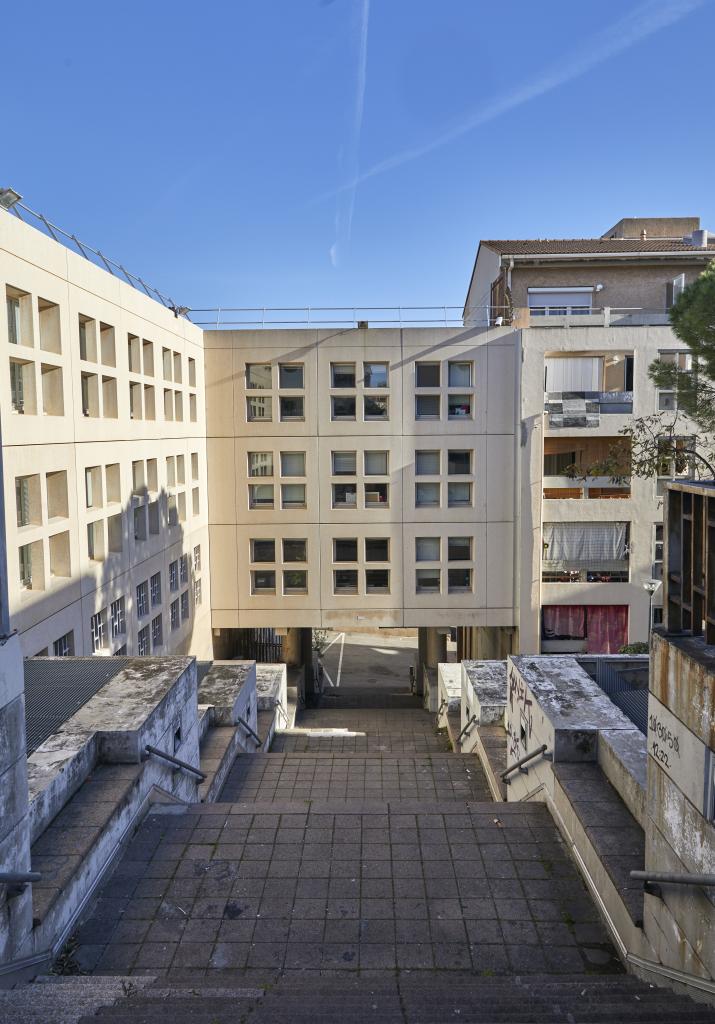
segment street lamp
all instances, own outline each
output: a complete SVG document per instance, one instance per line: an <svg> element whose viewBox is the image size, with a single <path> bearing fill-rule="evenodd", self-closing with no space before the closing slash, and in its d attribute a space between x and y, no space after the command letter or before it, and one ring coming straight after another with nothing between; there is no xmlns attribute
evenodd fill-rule
<svg viewBox="0 0 715 1024"><path fill-rule="evenodd" d="M653 622L653 598L658 589L661 585L661 580L650 579L643 582L643 587L649 595L649 634L652 630Z"/></svg>

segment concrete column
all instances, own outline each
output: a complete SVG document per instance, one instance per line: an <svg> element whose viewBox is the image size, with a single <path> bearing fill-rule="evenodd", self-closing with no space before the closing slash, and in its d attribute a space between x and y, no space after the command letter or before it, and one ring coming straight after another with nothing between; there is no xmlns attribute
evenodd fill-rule
<svg viewBox="0 0 715 1024"><path fill-rule="evenodd" d="M300 667L303 663L302 636L303 631L298 628L289 628L286 633L281 639L281 660L286 663L289 667Z"/></svg>
<svg viewBox="0 0 715 1024"><path fill-rule="evenodd" d="M447 661L447 638L446 634L433 627L429 627L425 629L425 662L428 668L432 668L436 669L439 663Z"/></svg>
<svg viewBox="0 0 715 1024"><path fill-rule="evenodd" d="M286 635L281 638L281 660L285 662L289 671L289 678L294 675L291 670L300 670L302 685L298 688L307 703L315 697L315 683L313 671L312 646L312 629L293 627L287 630Z"/></svg>

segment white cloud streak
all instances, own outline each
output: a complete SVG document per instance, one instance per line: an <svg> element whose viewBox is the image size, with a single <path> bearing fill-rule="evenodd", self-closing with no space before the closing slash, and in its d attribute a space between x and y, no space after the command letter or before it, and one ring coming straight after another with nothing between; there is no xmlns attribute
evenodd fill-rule
<svg viewBox="0 0 715 1024"><path fill-rule="evenodd" d="M361 179L359 173L359 154L363 120L367 75L368 32L370 0L359 0L358 23L357 65L354 101L348 141L343 154L346 176L350 183L335 193L338 197L335 221L335 240L330 249L330 258L333 266L338 266L342 248L349 242L351 235L357 185Z"/></svg>
<svg viewBox="0 0 715 1024"><path fill-rule="evenodd" d="M344 184L322 198L347 193L350 197L351 217L357 185L430 153L483 125L582 76L599 65L625 51L651 35L673 25L704 5L708 0L646 0L630 12L596 35L589 47L560 62L556 67L546 69L534 78L505 95L494 98L449 129L428 141L403 150L374 164L362 173L351 175Z"/></svg>

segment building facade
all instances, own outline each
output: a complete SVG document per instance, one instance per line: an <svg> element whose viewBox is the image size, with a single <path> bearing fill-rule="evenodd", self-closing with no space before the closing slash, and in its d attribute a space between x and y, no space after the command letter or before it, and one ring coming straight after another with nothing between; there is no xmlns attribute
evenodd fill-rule
<svg viewBox="0 0 715 1024"><path fill-rule="evenodd" d="M208 516L202 332L191 323L9 214L0 213L0 367L9 606L12 624L19 634L23 655L211 653Z"/></svg>

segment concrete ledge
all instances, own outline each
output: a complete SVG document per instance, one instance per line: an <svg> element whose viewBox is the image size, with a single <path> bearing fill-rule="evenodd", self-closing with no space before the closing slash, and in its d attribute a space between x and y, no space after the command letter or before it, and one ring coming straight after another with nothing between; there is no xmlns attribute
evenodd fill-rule
<svg viewBox="0 0 715 1024"><path fill-rule="evenodd" d="M288 692L288 669L284 663L268 664L261 663L256 665L256 687L258 711L272 711L278 704L283 711L280 722L276 726L281 729L289 727L287 723L290 718ZM293 682L297 693L300 688L300 681L296 678ZM259 730L259 734L263 739L263 733Z"/></svg>
<svg viewBox="0 0 715 1024"><path fill-rule="evenodd" d="M631 730L604 730L599 732L598 743L598 762L603 773L619 795L632 815L642 828L646 828L647 812L647 738L635 727Z"/></svg>
<svg viewBox="0 0 715 1024"><path fill-rule="evenodd" d="M480 759L493 798L497 801L507 801L507 786L500 776L507 766L507 739L506 732L502 725L492 724L477 727L473 733L474 741L470 752L476 754Z"/></svg>
<svg viewBox="0 0 715 1024"><path fill-rule="evenodd" d="M200 754L200 767L207 777L199 786L199 802L213 802L217 800L226 778L238 753L245 752L241 729L235 726L217 726L210 729L201 745Z"/></svg>
<svg viewBox="0 0 715 1024"><path fill-rule="evenodd" d="M230 726L235 724L239 715L247 720L255 728L250 716L254 709L255 702L252 698L257 692L257 677L256 662L232 660L230 661L214 661L200 683L198 690L198 701L200 705L209 705L211 709L211 724L218 726Z"/></svg>
<svg viewBox="0 0 715 1024"><path fill-rule="evenodd" d="M507 667L505 661L495 660L468 660L462 662L461 694L462 710L462 725L475 713L480 726L502 721L507 701Z"/></svg>

